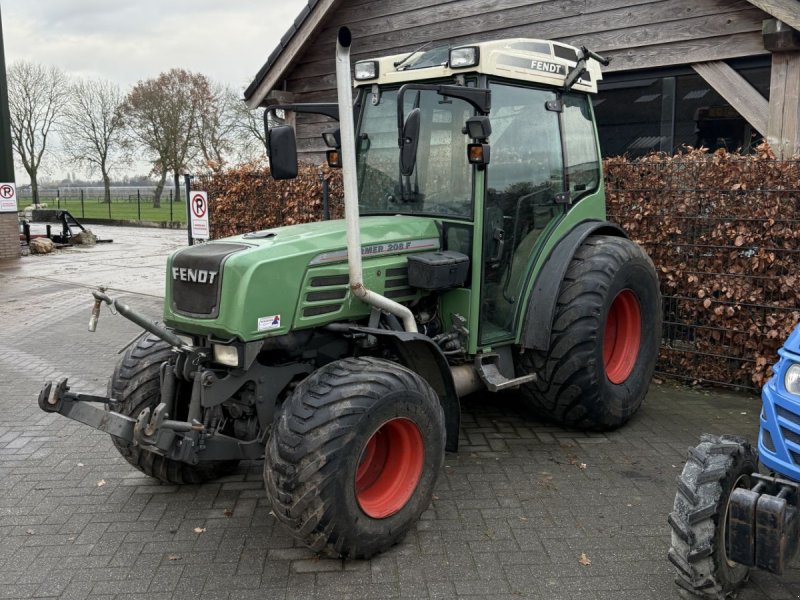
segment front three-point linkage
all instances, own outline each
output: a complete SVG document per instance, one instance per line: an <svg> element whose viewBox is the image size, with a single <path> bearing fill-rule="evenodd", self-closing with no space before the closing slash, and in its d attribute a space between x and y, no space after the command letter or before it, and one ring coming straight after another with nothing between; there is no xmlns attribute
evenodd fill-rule
<svg viewBox="0 0 800 600"><path fill-rule="evenodd" d="M151 321L126 304L107 295L106 288L101 287L92 292L95 300L89 324L89 331L96 331L101 307L104 302L118 313L172 346L179 356L175 364L183 371L180 375L193 383L188 421L169 420L169 414L173 412L176 383L176 375L166 362L162 369L161 401L152 412L146 407L135 419L114 411L118 403L114 398L70 392L66 377L56 383L48 382L41 391L38 400L40 408L48 412L56 412L110 434L134 445L146 446L156 453L164 455L179 454L175 458L188 462L197 462L197 458L193 456L205 429L199 419L202 413L200 393L201 373L195 368L207 359L206 354L187 344L179 337L165 328ZM176 434L181 434L182 440L175 444Z"/></svg>

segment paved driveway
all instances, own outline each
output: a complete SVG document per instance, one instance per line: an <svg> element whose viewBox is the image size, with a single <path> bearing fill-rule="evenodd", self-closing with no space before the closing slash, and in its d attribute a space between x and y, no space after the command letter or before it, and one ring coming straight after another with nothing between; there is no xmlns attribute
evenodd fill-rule
<svg viewBox="0 0 800 600"><path fill-rule="evenodd" d="M59 416L43 414L35 403L42 381L68 375L74 389L102 393L120 348L138 333L136 327L104 309L96 334L86 332L91 302L87 287L103 283L155 319L160 313L164 255L184 242L184 232L93 227L103 237L114 237L112 245L23 258L18 265L0 267L0 598L124 598L283 599L322 598L662 599L678 598L666 554L670 538L666 520L687 446L694 445L700 432L755 434L759 403L755 397L689 390L666 384L654 385L638 415L622 430L606 435L586 435L533 420L521 410L513 397L482 396L465 401L461 452L447 456L432 507L402 544L369 561L322 560L296 544L273 518L262 488L260 463L245 463L233 476L202 486L167 486L143 476L119 457L107 436ZM793 569L783 580L757 572L740 599L800 597L800 573ZM582 553L592 564L580 564Z"/></svg>

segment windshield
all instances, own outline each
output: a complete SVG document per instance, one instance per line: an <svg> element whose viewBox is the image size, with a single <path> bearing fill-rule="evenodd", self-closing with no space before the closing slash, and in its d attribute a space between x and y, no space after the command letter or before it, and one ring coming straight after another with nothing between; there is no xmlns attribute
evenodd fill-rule
<svg viewBox="0 0 800 600"><path fill-rule="evenodd" d="M474 112L464 100L444 98L433 91L409 91L405 93L404 115L417 105L421 111L421 123L416 165L411 176L401 178L399 170L399 153L397 123L397 90L384 90L377 105L371 103L371 96L367 95L357 140L357 161L360 213L365 214L385 213L396 214L424 214L470 218L472 214L472 189L471 168L467 160L467 137L462 131L466 121Z"/></svg>

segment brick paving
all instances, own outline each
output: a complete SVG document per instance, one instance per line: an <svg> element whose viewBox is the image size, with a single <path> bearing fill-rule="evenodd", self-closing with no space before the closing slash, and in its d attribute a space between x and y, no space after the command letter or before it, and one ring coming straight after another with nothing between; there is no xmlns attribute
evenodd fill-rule
<svg viewBox="0 0 800 600"><path fill-rule="evenodd" d="M202 597L208 599L450 598L640 600L678 598L666 554L670 540L666 520L687 446L694 445L700 432L755 434L759 405L757 397L685 389L666 383L653 386L639 414L623 429L606 435L589 435L537 422L519 408L515 397L484 395L464 401L461 452L448 455L431 507L401 545L369 561L322 560L298 545L274 519L263 491L260 462L243 463L232 476L201 486L165 486L140 474L119 456L106 435L59 416L41 413L35 401L44 380L69 375L73 389L102 393L119 351L138 331L135 326L104 311L96 334L86 332L90 301L86 285L110 282L118 294L154 318L160 314L163 254L184 241L182 232L111 229L114 245L86 250L69 250L52 257L28 257L0 269L0 598L146 598L150 600ZM800 572L793 568L783 579L757 572L739 599L786 599L800 597ZM584 566L578 561L583 553L592 563Z"/></svg>

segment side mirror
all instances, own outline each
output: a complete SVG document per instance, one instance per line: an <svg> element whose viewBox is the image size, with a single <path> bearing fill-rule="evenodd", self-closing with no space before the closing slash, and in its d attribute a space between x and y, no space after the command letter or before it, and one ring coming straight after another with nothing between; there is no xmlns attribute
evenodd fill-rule
<svg viewBox="0 0 800 600"><path fill-rule="evenodd" d="M271 176L277 180L292 179L297 177L298 171L298 162L294 129L288 125L282 125L269 128L268 135L267 152L269 160Z"/></svg>
<svg viewBox="0 0 800 600"><path fill-rule="evenodd" d="M420 118L421 112L419 108L414 108L408 114L405 121L400 142L400 173L404 176L409 176L413 173L416 161L420 128Z"/></svg>

